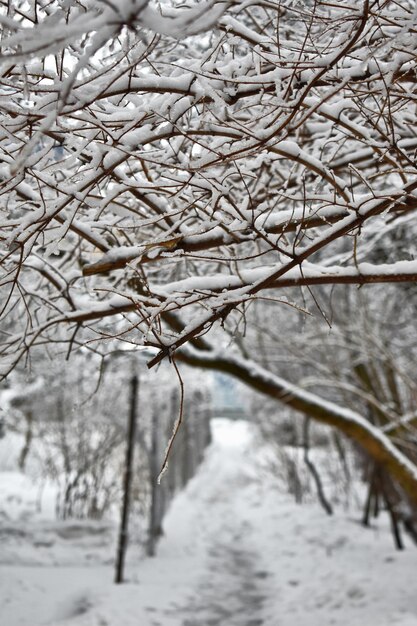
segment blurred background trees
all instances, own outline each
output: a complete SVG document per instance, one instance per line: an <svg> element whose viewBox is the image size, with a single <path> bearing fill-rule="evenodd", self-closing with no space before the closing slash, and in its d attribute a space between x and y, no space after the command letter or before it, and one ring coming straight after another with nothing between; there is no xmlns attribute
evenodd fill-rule
<svg viewBox="0 0 417 626"><path fill-rule="evenodd" d="M179 434L175 449L169 460L170 470L166 480L157 484L166 447L179 412L177 380L167 365L160 368L157 376L143 371L143 364L128 351L101 362L88 351L79 351L69 363L57 357L52 361L39 355L30 374L23 370L15 370L6 390L1 391L5 437L11 437L12 449L8 463L11 468L17 465L40 485L38 506L42 508L43 490L46 485L55 492L55 510L57 518L64 520L99 520L117 516L122 494L129 407L129 382L135 371L139 371L133 481L131 489L133 518L134 536L151 555L155 552L155 543L161 534L163 517L172 498L192 477L203 458L204 450L210 442L211 378L188 375L187 396L184 406L183 426Z"/></svg>

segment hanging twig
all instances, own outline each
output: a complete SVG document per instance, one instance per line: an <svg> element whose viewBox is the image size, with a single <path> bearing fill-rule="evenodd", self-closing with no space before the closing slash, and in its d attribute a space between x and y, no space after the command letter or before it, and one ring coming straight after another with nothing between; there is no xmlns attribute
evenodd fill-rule
<svg viewBox="0 0 417 626"><path fill-rule="evenodd" d="M178 433L181 426L183 420L184 398L184 384L180 372L173 356L171 360L178 378L180 387L180 404L179 413L177 418L174 424L173 430L166 449L164 458L162 466L159 474L157 480L158 484L160 484L163 476L167 470L169 457L176 437Z"/></svg>

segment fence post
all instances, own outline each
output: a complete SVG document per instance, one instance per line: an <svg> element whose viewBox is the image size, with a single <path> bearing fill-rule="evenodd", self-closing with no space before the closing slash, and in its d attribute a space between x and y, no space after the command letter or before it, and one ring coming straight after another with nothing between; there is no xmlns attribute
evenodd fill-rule
<svg viewBox="0 0 417 626"><path fill-rule="evenodd" d="M128 525L130 506L130 501L135 441L136 420L137 406L138 378L135 373L130 382L130 405L125 464L123 486L123 498L121 518L116 563L115 583L123 583L123 578L124 565L128 534Z"/></svg>

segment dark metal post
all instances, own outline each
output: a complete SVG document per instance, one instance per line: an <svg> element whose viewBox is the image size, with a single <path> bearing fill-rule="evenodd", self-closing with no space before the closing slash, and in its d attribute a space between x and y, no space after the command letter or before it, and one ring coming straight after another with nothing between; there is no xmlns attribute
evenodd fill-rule
<svg viewBox="0 0 417 626"><path fill-rule="evenodd" d="M159 471L158 460L158 413L156 409L154 413L152 421L152 435L150 457L151 491L151 500L149 526L147 549L147 556L155 556L155 544L157 539L159 527L158 495L158 491L162 486L157 484L157 479Z"/></svg>
<svg viewBox="0 0 417 626"><path fill-rule="evenodd" d="M135 442L138 384L138 378L135 374L130 381L130 406L126 453L123 489L123 498L121 520L119 535L116 564L115 583L123 583L124 562L128 536L128 525L130 505L131 486L133 469L133 462Z"/></svg>

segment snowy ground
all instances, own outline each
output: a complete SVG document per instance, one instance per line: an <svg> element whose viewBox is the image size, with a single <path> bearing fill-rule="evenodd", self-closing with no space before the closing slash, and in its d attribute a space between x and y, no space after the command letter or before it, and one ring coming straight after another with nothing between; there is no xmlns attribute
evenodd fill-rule
<svg viewBox="0 0 417 626"><path fill-rule="evenodd" d="M165 523L166 534L159 546L157 559L140 560L134 550L130 551L126 585L112 585L114 541L113 529L105 524L65 524L54 522L46 513L22 517L18 504L36 499L29 479L10 471L0 474L0 626L255 626L417 626L417 596L414 589L417 569L417 550L410 545L404 553L395 551L386 522L370 530L361 529L353 513L328 517L315 505L296 505L289 495L279 492L272 481L260 478L258 467L259 454L250 427L246 423L215 420L214 442L198 474L175 500Z"/></svg>

